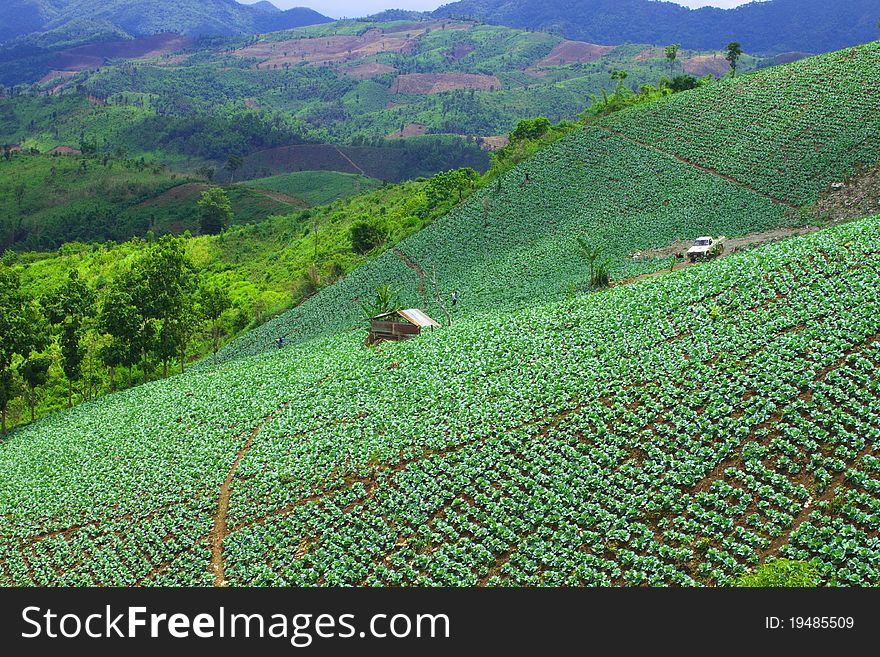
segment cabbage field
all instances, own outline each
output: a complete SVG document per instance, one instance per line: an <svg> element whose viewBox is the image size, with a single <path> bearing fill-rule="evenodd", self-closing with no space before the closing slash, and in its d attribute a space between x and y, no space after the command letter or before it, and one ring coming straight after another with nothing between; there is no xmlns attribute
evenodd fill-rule
<svg viewBox="0 0 880 657"><path fill-rule="evenodd" d="M0 447L0 586L56 585L321 586L724 585L771 558L814 560L825 584L880 586L880 215L598 292L586 291L587 268L576 238L603 244L617 279L664 269L668 262L628 258L630 253L705 234L734 236L804 221L798 207L861 161L880 160L876 139L878 48L873 44L728 81L614 115L558 141L422 230L298 307L225 347L218 365L204 362L181 375L98 399L18 429ZM358 300L384 282L399 287L404 301L444 320L430 282L435 270L441 296L460 290L453 324L409 341L366 348ZM714 113L739 126L722 134ZM418 289L418 268L427 276L426 299ZM284 350L272 346L280 333L289 335Z"/></svg>
<svg viewBox="0 0 880 657"><path fill-rule="evenodd" d="M666 261L626 259L627 254L706 234L736 236L803 221L797 208L813 202L832 181L844 179L858 163L880 162L880 46L879 42L735 78L612 115L540 151L536 156L478 192L451 213L398 246L429 274L436 268L438 287L445 298L457 288L463 301L455 310L463 316L543 304L583 290L585 264L576 244L576 235L603 247L614 260L613 278L622 278L664 268ZM357 299L388 282L401 289L406 303L423 306L416 274L393 252L386 253L289 313L232 343L220 354L224 361L269 350L280 333L299 341L357 326L361 317ZM438 320L444 317L429 291L427 309Z"/></svg>
<svg viewBox="0 0 880 657"><path fill-rule="evenodd" d="M876 83L880 76L880 41L803 60L790 65L765 69L741 78L728 78L693 93L672 96L659 103L644 106L605 119L603 125L636 140L717 171L784 201L799 205L815 202L818 193L859 166L873 166L880 158L880 92Z"/></svg>
<svg viewBox="0 0 880 657"><path fill-rule="evenodd" d="M354 334L317 340L110 396L41 422L0 446L0 584L303 585L719 585L773 556L817 560L827 584L880 584L880 384L875 374L880 362L880 216L609 290L486 318L477 316L412 341L365 349Z"/></svg>

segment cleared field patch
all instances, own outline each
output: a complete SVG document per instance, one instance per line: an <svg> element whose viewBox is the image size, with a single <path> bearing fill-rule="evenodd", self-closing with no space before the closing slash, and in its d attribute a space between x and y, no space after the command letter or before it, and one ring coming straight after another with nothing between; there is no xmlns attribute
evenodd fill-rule
<svg viewBox="0 0 880 657"><path fill-rule="evenodd" d="M304 62L317 65L328 65L357 60L383 53L403 53L412 46L412 37L409 33L387 34L378 29L371 29L358 36L339 35L320 37L291 39L280 41L263 41L233 52L237 56L262 60L256 67L262 69L278 67L286 64L293 65Z"/></svg>
<svg viewBox="0 0 880 657"><path fill-rule="evenodd" d="M280 194L289 199L294 198L313 206L324 205L376 188L381 184L378 180L360 175L333 171L304 171L265 178L250 180L239 185L267 194Z"/></svg>
<svg viewBox="0 0 880 657"><path fill-rule="evenodd" d="M553 66L558 66L577 63L588 63L594 61L615 50L616 46L599 45L585 42L566 40L556 45L548 56L538 61L534 66L537 68Z"/></svg>
<svg viewBox="0 0 880 657"><path fill-rule="evenodd" d="M498 91L502 90L504 84L495 76L454 72L450 73L430 74L408 74L397 76L390 88L391 93L400 94L433 94L457 90Z"/></svg>
<svg viewBox="0 0 880 657"><path fill-rule="evenodd" d="M723 53L719 52L705 53L679 52L676 62L685 73L698 77L709 75L716 77L721 77L727 74L730 69L729 64L724 57ZM664 48L649 48L634 56L634 61L665 60Z"/></svg>
<svg viewBox="0 0 880 657"><path fill-rule="evenodd" d="M389 134L387 138L394 139L399 139L407 137L426 135L428 128L426 125L417 123L406 124L402 129Z"/></svg>
<svg viewBox="0 0 880 657"><path fill-rule="evenodd" d="M164 56L178 51L189 46L194 42L191 38L173 34L159 34L151 36L133 39L90 44L62 51L56 55L52 65L55 69L67 71L77 71L98 68L108 59L141 59Z"/></svg>

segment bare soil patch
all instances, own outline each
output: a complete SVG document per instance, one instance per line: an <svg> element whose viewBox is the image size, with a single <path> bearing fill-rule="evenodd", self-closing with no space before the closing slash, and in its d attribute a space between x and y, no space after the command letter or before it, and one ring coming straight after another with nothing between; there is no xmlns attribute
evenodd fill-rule
<svg viewBox="0 0 880 657"><path fill-rule="evenodd" d="M309 38L301 38L272 42L262 42L234 51L237 56L262 60L256 67L262 69L281 67L286 64L295 65L303 62L314 65L330 66L349 61L354 61L382 53L405 53L412 46L411 42L414 37L409 37L408 33L384 34L381 30L372 29L359 36L333 36Z"/></svg>
<svg viewBox="0 0 880 657"><path fill-rule="evenodd" d="M680 52L676 61L685 73L698 77L709 75L720 77L728 73L729 65L723 54L719 52L698 54L691 54ZM663 48L652 48L642 51L633 58L637 61L644 61L654 59L665 60L665 53Z"/></svg>
<svg viewBox="0 0 880 657"><path fill-rule="evenodd" d="M390 89L391 93L410 94L432 94L456 90L500 91L503 86L500 80L495 76L461 73L444 73L442 74L409 74L398 76L392 84Z"/></svg>
<svg viewBox="0 0 880 657"><path fill-rule="evenodd" d="M398 139L415 136L421 136L426 134L428 129L426 125L417 123L412 123L404 126L402 130L398 130L386 136L390 139Z"/></svg>
<svg viewBox="0 0 880 657"><path fill-rule="evenodd" d="M836 222L860 218L880 213L880 167L876 167L857 174L849 179L829 188L826 192L822 194L816 208L819 214Z"/></svg>
<svg viewBox="0 0 880 657"><path fill-rule="evenodd" d="M596 60L614 50L617 46L609 46L577 41L566 40L556 45L549 55L535 64L536 68L552 66L557 66L576 63L588 63Z"/></svg>
<svg viewBox="0 0 880 657"><path fill-rule="evenodd" d="M496 136L484 136L479 138L479 143L481 148L488 151L496 151L508 145L510 140L508 135L500 135Z"/></svg>
<svg viewBox="0 0 880 657"><path fill-rule="evenodd" d="M130 40L89 44L59 52L53 64L54 69L66 71L76 71L99 68L107 59L140 59L163 56L180 50L194 43L191 38L173 34L159 34Z"/></svg>
<svg viewBox="0 0 880 657"><path fill-rule="evenodd" d="M706 75L712 75L716 77L720 77L726 74L730 69L729 63L723 56L716 54L711 55L699 55L683 59L681 62L682 67L686 73L698 77L702 77Z"/></svg>
<svg viewBox="0 0 880 657"><path fill-rule="evenodd" d="M187 183L175 187L153 198L140 203L137 207L141 208L166 203L177 202L189 199L194 197L209 189L209 185L205 183Z"/></svg>

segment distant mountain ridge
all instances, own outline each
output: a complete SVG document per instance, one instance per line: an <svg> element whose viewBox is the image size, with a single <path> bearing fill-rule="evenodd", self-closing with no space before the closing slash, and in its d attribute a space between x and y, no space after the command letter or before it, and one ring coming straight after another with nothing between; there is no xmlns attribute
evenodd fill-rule
<svg viewBox="0 0 880 657"><path fill-rule="evenodd" d="M251 5L244 5L232 0L4 0L0 5L0 43L7 43L25 36L53 32L63 36L70 26L79 26L85 21L101 24L106 32L106 26L111 25L120 33L133 37L144 36L161 32L174 32L186 35L220 35L225 36L268 32L321 23L332 22L330 18L308 8L298 7L283 11L266 1Z"/></svg>
<svg viewBox="0 0 880 657"><path fill-rule="evenodd" d="M877 27L880 5L877 0L771 0L750 3L733 9L704 8L690 9L674 3L654 0L491 0L461 0L444 6L432 13L436 17L474 18L493 24L558 33L568 38L597 43L680 43L684 48L701 49L721 48L730 41L740 41L749 52L775 54L790 51L827 52L871 41L880 36Z"/></svg>

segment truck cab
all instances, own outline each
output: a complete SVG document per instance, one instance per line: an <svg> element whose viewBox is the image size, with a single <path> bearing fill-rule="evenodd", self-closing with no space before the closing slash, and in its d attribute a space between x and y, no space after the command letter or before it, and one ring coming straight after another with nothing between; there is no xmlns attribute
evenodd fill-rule
<svg viewBox="0 0 880 657"><path fill-rule="evenodd" d="M720 238L716 239L710 236L704 236L696 239L688 250L686 255L692 264L699 259L706 260L722 254L724 249L722 241L725 238Z"/></svg>

